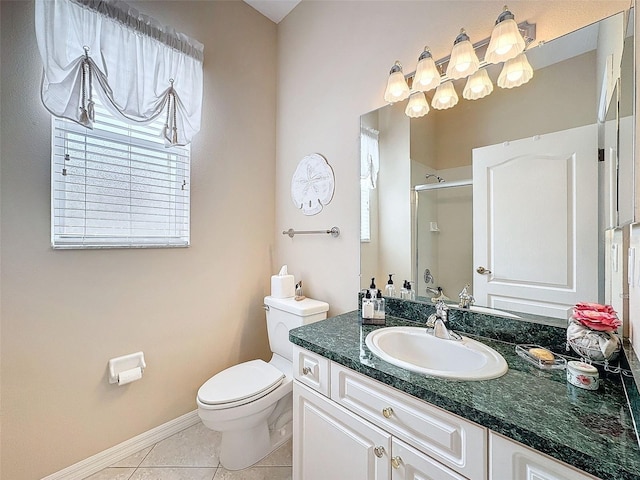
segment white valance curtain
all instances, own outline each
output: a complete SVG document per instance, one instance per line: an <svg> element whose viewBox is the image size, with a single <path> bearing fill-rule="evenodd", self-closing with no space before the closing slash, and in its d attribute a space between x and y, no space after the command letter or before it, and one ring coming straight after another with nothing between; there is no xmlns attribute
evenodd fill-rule
<svg viewBox="0 0 640 480"><path fill-rule="evenodd" d="M369 189L376 189L377 179L379 169L379 132L371 128L362 126L361 129L361 183L368 186Z"/></svg>
<svg viewBox="0 0 640 480"><path fill-rule="evenodd" d="M161 26L157 21L141 14L123 2L111 0L36 0L35 26L38 45L44 66L41 95L44 105L53 115L71 120L92 129L94 118L94 94L115 117L122 117L131 122L148 124L162 115L165 123L162 133L168 145L186 145L200 129L203 85L203 44L168 27Z"/></svg>

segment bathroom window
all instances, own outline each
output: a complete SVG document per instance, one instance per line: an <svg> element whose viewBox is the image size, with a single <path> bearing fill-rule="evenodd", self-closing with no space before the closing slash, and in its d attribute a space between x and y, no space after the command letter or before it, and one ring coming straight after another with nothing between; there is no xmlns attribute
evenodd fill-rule
<svg viewBox="0 0 640 480"><path fill-rule="evenodd" d="M52 247L60 248L186 247L190 241L190 145L165 147L164 139L158 135L165 121L159 119L148 125L126 123L116 118L96 101L93 130L62 118L52 117Z"/></svg>

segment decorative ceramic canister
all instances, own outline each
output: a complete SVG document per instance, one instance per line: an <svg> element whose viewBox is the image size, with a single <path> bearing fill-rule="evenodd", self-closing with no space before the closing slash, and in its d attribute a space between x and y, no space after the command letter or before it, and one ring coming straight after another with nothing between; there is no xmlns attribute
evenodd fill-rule
<svg viewBox="0 0 640 480"><path fill-rule="evenodd" d="M597 390L599 387L599 374L597 368L589 364L578 361L568 361L566 369L567 381L573 385L588 390Z"/></svg>

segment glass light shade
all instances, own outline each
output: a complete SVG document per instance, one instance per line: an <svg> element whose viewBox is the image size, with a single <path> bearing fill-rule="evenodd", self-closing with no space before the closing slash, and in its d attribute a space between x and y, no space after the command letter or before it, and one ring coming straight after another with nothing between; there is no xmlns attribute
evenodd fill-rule
<svg viewBox="0 0 640 480"><path fill-rule="evenodd" d="M444 83L437 87L436 91L431 103L432 107L438 110L442 110L450 108L456 105L459 99L457 94L455 91L452 81L448 81Z"/></svg>
<svg viewBox="0 0 640 480"><path fill-rule="evenodd" d="M454 43L446 73L448 77L454 80L464 78L474 73L478 70L480 62L471 43L469 38L462 29Z"/></svg>
<svg viewBox="0 0 640 480"><path fill-rule="evenodd" d="M497 81L499 87L504 88L512 88L520 86L528 82L533 76L533 70L527 59L525 54L522 53L505 63Z"/></svg>
<svg viewBox="0 0 640 480"><path fill-rule="evenodd" d="M392 103L406 99L409 95L410 91L402 70L402 67L400 63L396 61L390 72L384 96L384 100L387 102Z"/></svg>
<svg viewBox="0 0 640 480"><path fill-rule="evenodd" d="M440 74L437 68L434 60L427 46L419 58L412 86L415 90L428 91L437 87L440 83Z"/></svg>
<svg viewBox="0 0 640 480"><path fill-rule="evenodd" d="M480 99L490 94L493 90L493 85L486 69L483 68L469 77L463 91L463 97L468 100L473 100Z"/></svg>
<svg viewBox="0 0 640 480"><path fill-rule="evenodd" d="M429 107L424 92L420 91L416 91L411 93L408 104L405 110L406 115L412 118L416 118L421 117L425 115L429 112Z"/></svg>
<svg viewBox="0 0 640 480"><path fill-rule="evenodd" d="M504 62L515 57L524 51L525 47L525 42L511 13L507 9L499 18L492 32L490 40L485 56L485 61L490 64L495 64Z"/></svg>

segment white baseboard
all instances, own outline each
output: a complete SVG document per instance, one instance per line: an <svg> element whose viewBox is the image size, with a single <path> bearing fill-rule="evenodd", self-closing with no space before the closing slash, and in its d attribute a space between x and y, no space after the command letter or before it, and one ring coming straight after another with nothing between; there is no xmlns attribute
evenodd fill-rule
<svg viewBox="0 0 640 480"><path fill-rule="evenodd" d="M43 480L75 480L82 479L95 473L129 456L193 425L197 424L200 420L196 409L188 413L121 443L57 472L40 479Z"/></svg>

